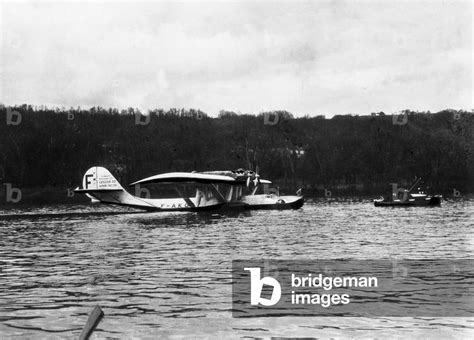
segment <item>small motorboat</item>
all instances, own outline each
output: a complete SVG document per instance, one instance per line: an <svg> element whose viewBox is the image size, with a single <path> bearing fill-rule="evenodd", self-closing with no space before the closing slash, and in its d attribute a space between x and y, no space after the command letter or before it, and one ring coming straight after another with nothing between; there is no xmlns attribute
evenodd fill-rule
<svg viewBox="0 0 474 340"><path fill-rule="evenodd" d="M374 204L376 207L385 206L440 206L442 197L441 195L437 195L431 196L424 194L409 194L407 200L399 199L393 199L393 200L385 198L374 199Z"/></svg>
<svg viewBox="0 0 474 340"><path fill-rule="evenodd" d="M412 189L421 181L420 177L415 183L409 190L401 188L397 188L396 184L392 184L392 193L391 197L381 197L374 200L374 204L376 207L391 206L441 206L442 195L429 195L422 191L418 187L418 193L411 193Z"/></svg>

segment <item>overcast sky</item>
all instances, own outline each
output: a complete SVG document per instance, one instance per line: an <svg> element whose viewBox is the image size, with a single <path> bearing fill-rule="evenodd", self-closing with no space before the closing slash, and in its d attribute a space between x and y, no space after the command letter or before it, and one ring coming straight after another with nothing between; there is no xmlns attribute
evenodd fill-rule
<svg viewBox="0 0 474 340"><path fill-rule="evenodd" d="M67 106L136 107L142 109L180 107L200 109L214 116L222 109L250 113L279 109L287 110L298 116L306 115L365 114L375 111L390 113L404 109L437 111L446 108L471 109L473 96L472 75L472 1L423 1L414 3L394 1L231 2L187 2L178 3L155 2L151 3L2 3L1 8L1 47L0 102L7 104L40 104Z"/></svg>

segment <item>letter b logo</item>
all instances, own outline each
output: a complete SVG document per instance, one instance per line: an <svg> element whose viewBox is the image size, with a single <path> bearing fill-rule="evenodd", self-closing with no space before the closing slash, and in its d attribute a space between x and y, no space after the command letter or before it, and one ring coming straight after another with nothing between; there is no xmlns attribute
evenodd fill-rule
<svg viewBox="0 0 474 340"><path fill-rule="evenodd" d="M251 287L251 305L256 305L260 304L264 306L272 306L279 302L281 295L281 287L278 281L271 277L266 277L260 278L260 268L243 268L247 271L250 271ZM270 299L260 297L264 283L266 285L273 286L272 294Z"/></svg>
<svg viewBox="0 0 474 340"><path fill-rule="evenodd" d="M135 125L148 125L150 122L150 114L148 115L142 115L141 113L137 112L135 114Z"/></svg>
<svg viewBox="0 0 474 340"><path fill-rule="evenodd" d="M278 113L269 112L265 112L264 115L264 125L274 125L278 124L280 118Z"/></svg>
<svg viewBox="0 0 474 340"><path fill-rule="evenodd" d="M393 125L403 125L407 124L408 120L408 115L405 111L405 113L397 114L392 114L392 119Z"/></svg>
<svg viewBox="0 0 474 340"><path fill-rule="evenodd" d="M8 125L18 125L21 123L22 119L22 114L17 111L12 111L11 108L7 108L6 123Z"/></svg>

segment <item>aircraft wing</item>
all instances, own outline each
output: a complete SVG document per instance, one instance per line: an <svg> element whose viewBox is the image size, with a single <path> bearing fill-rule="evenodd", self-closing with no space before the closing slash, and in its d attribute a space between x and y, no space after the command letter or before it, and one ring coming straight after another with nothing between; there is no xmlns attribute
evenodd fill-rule
<svg viewBox="0 0 474 340"><path fill-rule="evenodd" d="M149 183L164 183L187 182L210 183L226 183L230 184L235 183L235 179L231 177L222 175L210 174L199 173L183 172L172 172L170 173L166 173L153 176L131 183L130 186L138 184Z"/></svg>

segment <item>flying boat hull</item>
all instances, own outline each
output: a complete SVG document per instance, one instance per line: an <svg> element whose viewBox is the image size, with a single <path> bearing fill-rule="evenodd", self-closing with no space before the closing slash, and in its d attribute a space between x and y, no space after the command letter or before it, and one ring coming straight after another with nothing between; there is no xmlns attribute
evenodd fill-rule
<svg viewBox="0 0 474 340"><path fill-rule="evenodd" d="M246 209L258 209L275 210L298 209L302 207L304 203L304 198L301 196L289 196L267 195L250 195L246 196L243 196L240 202L244 204Z"/></svg>

